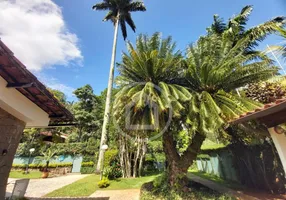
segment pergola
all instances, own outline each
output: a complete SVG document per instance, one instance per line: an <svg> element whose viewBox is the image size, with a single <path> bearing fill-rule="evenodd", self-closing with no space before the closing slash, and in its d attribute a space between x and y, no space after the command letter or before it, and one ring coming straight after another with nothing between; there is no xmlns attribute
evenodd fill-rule
<svg viewBox="0 0 286 200"><path fill-rule="evenodd" d="M73 121L73 115L62 105L59 102L37 78L29 71L26 68L13 54L7 46L0 40L0 199L4 199L7 182L10 170L12 166L14 156L21 138L24 128L35 127L40 127L59 126L68 124Z"/></svg>
<svg viewBox="0 0 286 200"><path fill-rule="evenodd" d="M236 119L231 123L236 124L237 124L245 122L252 120L256 120L266 125L274 143L277 150L283 166L285 174L286 172L286 134L284 130L280 125L284 123L286 123L286 99L280 99L278 100L277 100L273 103L267 104L262 108L256 109L255 111L244 114L246 115L242 115L237 119Z"/></svg>

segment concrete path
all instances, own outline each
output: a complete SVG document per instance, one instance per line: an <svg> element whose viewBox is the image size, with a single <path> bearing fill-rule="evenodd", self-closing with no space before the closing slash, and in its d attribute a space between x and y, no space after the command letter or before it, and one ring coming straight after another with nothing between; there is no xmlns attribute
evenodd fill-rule
<svg viewBox="0 0 286 200"><path fill-rule="evenodd" d="M28 186L25 197L26 196L31 197L41 197L53 191L62 187L70 184L74 182L87 176L88 175L68 175L64 176L56 177L44 179L31 179ZM8 180L8 184L6 190L7 194L11 193L13 189L15 180L18 180L9 178Z"/></svg>
<svg viewBox="0 0 286 200"><path fill-rule="evenodd" d="M237 198L237 199L244 200L275 200L286 199L286 195L274 195L258 191L247 191L237 190L231 189L227 187L210 180L205 179L190 173L189 172L188 177L193 181L199 183L209 188L222 193L230 195Z"/></svg>
<svg viewBox="0 0 286 200"><path fill-rule="evenodd" d="M99 190L92 194L90 197L109 197L109 200L139 200L140 198L140 189L128 189L126 190Z"/></svg>

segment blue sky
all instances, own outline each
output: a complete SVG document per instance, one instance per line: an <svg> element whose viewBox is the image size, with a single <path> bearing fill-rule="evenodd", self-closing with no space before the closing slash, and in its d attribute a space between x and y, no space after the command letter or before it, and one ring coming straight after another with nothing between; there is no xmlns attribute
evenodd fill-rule
<svg viewBox="0 0 286 200"><path fill-rule="evenodd" d="M35 71L36 75L40 76L43 81L48 85L54 81L64 89L67 93L71 93L72 89L80 87L86 84L90 84L94 89L95 94L99 94L107 85L113 37L113 25L109 22L102 22L102 19L106 13L103 11L94 11L91 9L92 5L101 1L93 0L84 0L80 1L76 0L52 0L62 11L62 17L66 27L70 33L75 34L77 38L77 48L81 54L72 53L77 58L81 61L64 63L65 67L61 62L56 62L40 69ZM133 18L137 26L137 32L133 33L129 28L128 35L128 40L135 41L137 34L142 33L152 34L157 31L162 33L163 36L171 35L178 45L179 49L184 50L189 43L196 41L199 36L205 34L207 28L212 22L214 14L218 14L225 19L227 19L236 13L240 12L241 8L246 5L253 5L254 9L248 25L253 26L280 15L286 15L286 0L241 0L237 1L223 0L202 0L198 1L182 0L144 0L148 12L140 13L133 13ZM120 61L121 52L125 50L125 44L120 32L118 43L116 62ZM260 48L264 48L267 43L272 44L277 44L283 40L277 37L270 37L267 41L262 44ZM75 99L68 94L70 100ZM1 35L1 25L0 27L0 37ZM65 90L66 86L69 90Z"/></svg>

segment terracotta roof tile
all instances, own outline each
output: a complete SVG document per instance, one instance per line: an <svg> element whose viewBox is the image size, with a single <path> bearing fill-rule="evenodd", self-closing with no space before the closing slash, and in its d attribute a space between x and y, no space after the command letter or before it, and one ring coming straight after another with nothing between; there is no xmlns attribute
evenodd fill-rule
<svg viewBox="0 0 286 200"><path fill-rule="evenodd" d="M70 122L74 120L73 116L49 91L21 62L16 58L11 50L0 40L0 76L6 80L8 84L31 84L30 86L22 87L14 87L21 93L47 113L48 113L52 123L63 122Z"/></svg>

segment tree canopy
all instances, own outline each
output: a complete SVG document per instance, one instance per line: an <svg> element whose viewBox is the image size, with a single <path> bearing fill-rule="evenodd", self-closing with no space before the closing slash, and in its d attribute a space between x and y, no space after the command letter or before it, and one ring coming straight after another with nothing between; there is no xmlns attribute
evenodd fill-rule
<svg viewBox="0 0 286 200"><path fill-rule="evenodd" d="M122 33L124 40L127 38L126 22L135 33L136 27L136 26L131 16L131 12L144 11L146 11L146 9L143 2L136 1L130 0L104 0L103 2L95 4L92 8L95 10L108 10L108 14L104 17L103 21L110 21L115 24L118 19L122 32Z"/></svg>

